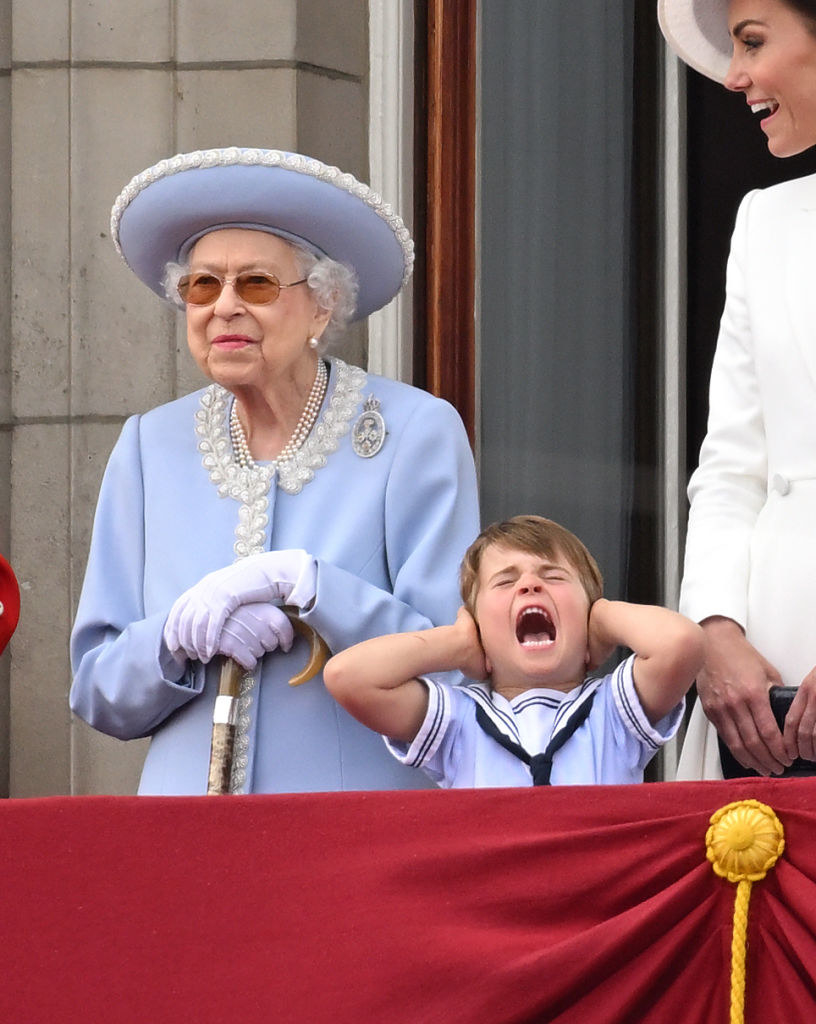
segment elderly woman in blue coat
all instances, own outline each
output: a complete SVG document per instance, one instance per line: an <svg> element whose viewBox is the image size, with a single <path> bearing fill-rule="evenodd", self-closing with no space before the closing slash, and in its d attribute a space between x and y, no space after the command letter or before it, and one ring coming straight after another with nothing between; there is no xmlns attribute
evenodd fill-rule
<svg viewBox="0 0 816 1024"><path fill-rule="evenodd" d="M242 793L412 788L415 774L392 761L380 740L345 713L326 693L320 676L295 689L287 684L306 660L305 644L280 606L293 610L336 651L368 637L453 621L459 603L455 585L459 560L478 529L475 471L463 426L452 406L416 388L371 375L326 354L327 344L352 316L363 317L389 301L410 276L414 248L401 219L375 193L349 175L300 155L268 150L228 149L183 154L149 168L129 182L112 209L112 237L126 263L146 285L185 308L189 350L212 384L196 393L127 420L107 466L97 507L88 565L72 638L72 710L96 728L119 738L151 737L140 786L141 794L197 794L206 792L212 723L221 661L230 656L243 667L230 791Z"/></svg>

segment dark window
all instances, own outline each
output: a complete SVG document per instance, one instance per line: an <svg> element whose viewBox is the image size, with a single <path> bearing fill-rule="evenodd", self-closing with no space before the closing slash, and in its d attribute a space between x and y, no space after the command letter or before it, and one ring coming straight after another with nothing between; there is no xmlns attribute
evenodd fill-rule
<svg viewBox="0 0 816 1024"><path fill-rule="evenodd" d="M484 520L532 511L558 520L578 534L598 557L610 596L645 601L657 600L656 357L659 335L656 324L656 58L658 42L652 4L600 4L595 0L552 3L482 0L481 11L480 98L480 325L481 483Z"/></svg>

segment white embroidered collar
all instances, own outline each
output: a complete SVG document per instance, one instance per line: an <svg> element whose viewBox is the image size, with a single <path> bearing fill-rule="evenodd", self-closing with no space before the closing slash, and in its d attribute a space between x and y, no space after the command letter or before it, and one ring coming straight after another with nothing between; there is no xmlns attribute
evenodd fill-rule
<svg viewBox="0 0 816 1024"><path fill-rule="evenodd" d="M335 358L331 363L332 371L328 394L324 407L310 435L294 456L278 466L274 463L248 468L241 467L235 457L229 435L229 414L232 402L231 394L218 384L212 384L202 394L200 407L196 412L196 432L200 438L198 448L202 455L202 463L221 497L230 497L245 503L267 492L272 481L277 477L277 484L285 493L296 494L313 479L316 471L326 464L327 457L337 449L341 437L349 431L351 421L358 408L366 382L366 372Z"/></svg>

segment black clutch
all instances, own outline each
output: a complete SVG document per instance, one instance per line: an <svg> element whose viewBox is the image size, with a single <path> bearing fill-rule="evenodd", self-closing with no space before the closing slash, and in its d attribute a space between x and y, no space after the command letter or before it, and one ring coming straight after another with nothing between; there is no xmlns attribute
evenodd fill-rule
<svg viewBox="0 0 816 1024"><path fill-rule="evenodd" d="M769 691L769 698L772 711L781 732L788 711L797 691L796 687L773 686ZM720 737L718 737L720 757L724 778L758 777L759 773L740 764ZM798 758L784 770L781 777L801 777L816 776L816 762Z"/></svg>

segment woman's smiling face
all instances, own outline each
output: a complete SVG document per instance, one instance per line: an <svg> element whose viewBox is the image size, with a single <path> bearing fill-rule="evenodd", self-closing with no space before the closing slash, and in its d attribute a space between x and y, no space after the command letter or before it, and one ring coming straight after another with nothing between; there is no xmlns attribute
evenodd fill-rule
<svg viewBox="0 0 816 1024"><path fill-rule="evenodd" d="M733 43L733 55L724 84L730 90L743 92L749 105L758 112L763 111L761 126L767 137L770 152L779 157L793 156L816 144L816 37L813 23L782 0L729 0L729 28Z"/></svg>
<svg viewBox="0 0 816 1024"><path fill-rule="evenodd" d="M188 346L197 364L207 376L231 390L235 386L263 387L289 383L303 373L310 380L314 373L314 351L308 347L309 337L321 335L330 314L319 310L307 284L283 288L277 300L267 305L250 304L242 300L228 280L217 299L209 305L187 305ZM223 279L231 279L245 271L259 271L276 276L284 286L302 279L292 245L277 236L257 230L229 228L214 231L201 238L192 249L190 264L192 273L208 272Z"/></svg>

